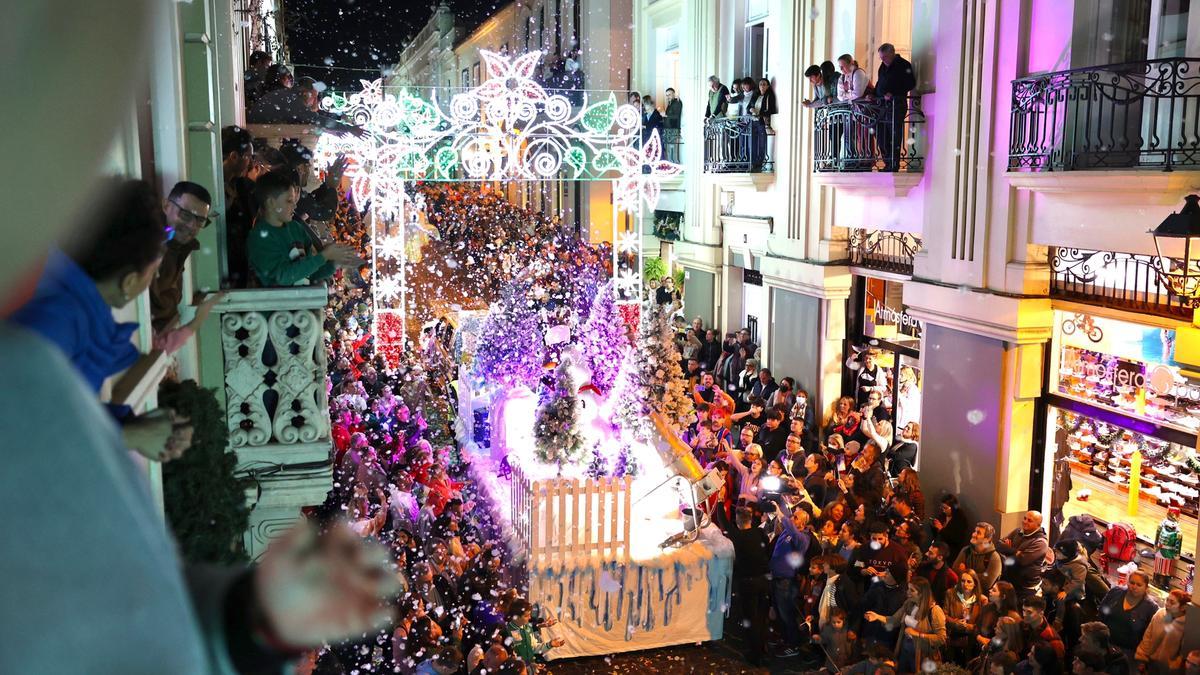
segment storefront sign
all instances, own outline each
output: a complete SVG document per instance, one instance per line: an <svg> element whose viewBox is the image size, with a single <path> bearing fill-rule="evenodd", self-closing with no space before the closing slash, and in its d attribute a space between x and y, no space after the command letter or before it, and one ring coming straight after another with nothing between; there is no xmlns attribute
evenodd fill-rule
<svg viewBox="0 0 1200 675"><path fill-rule="evenodd" d="M761 271L746 268L743 271L743 282L750 285L761 286L763 285L763 277Z"/></svg>
<svg viewBox="0 0 1200 675"><path fill-rule="evenodd" d="M1097 379L1099 384L1114 387L1128 387L1143 388L1158 396L1174 395L1200 401L1200 389L1189 386L1175 386L1175 372L1171 367L1161 364L1146 364L1145 369L1136 364L1119 360L1110 365L1091 363L1081 363L1077 365L1084 371L1084 376Z"/></svg>
<svg viewBox="0 0 1200 675"><path fill-rule="evenodd" d="M897 311L875 299L875 323L888 323L906 328L910 328L920 331L920 319L908 316L908 312L903 310Z"/></svg>
<svg viewBox="0 0 1200 675"><path fill-rule="evenodd" d="M909 315L902 309L899 311L885 305L876 298L873 309L876 325L889 324L908 329L905 332L910 334L919 335L922 328L921 324L919 320Z"/></svg>

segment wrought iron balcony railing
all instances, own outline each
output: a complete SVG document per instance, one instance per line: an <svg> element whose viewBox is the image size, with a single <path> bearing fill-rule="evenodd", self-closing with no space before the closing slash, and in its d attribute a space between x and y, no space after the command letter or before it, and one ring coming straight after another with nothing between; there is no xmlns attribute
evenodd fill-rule
<svg viewBox="0 0 1200 675"><path fill-rule="evenodd" d="M921 248L922 242L920 237L911 233L859 229L855 228L850 231L848 245L851 264L860 267L898 274L911 276L913 269L913 260L916 253Z"/></svg>
<svg viewBox="0 0 1200 675"><path fill-rule="evenodd" d="M704 171L711 173L769 173L774 170L768 140L774 135L758 118L751 116L734 117L712 117L706 120L704 131Z"/></svg>
<svg viewBox="0 0 1200 675"><path fill-rule="evenodd" d="M1159 168L1167 172L1177 168L1200 169L1200 59L1176 58L1107 65L1034 75L1013 81L1009 161L1009 170L1044 171L1133 168Z"/></svg>
<svg viewBox="0 0 1200 675"><path fill-rule="evenodd" d="M839 103L829 104L816 109L814 123L814 170L824 172L884 171L921 172L924 167L924 139L925 119L919 95L912 95L903 101L896 99L890 101Z"/></svg>
<svg viewBox="0 0 1200 675"><path fill-rule="evenodd" d="M1062 247L1052 247L1050 251L1051 278L1050 285L1050 296L1092 304L1175 318L1190 319L1193 313L1179 296L1174 295L1162 284L1156 271L1154 257L1149 255Z"/></svg>

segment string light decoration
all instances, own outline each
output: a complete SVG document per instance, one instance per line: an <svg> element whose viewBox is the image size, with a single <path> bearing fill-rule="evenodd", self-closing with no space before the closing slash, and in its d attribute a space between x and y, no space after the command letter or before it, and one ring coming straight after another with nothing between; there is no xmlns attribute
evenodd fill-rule
<svg viewBox="0 0 1200 675"><path fill-rule="evenodd" d="M510 57L482 49L479 55L488 77L481 85L450 95L448 105L438 101L436 92L427 101L404 90L386 91L382 80L362 81L363 90L347 95L332 93L322 100L322 108L347 119L361 130L358 134L323 134L319 139L313 157L318 168L330 165L339 154L347 157L346 175L357 207L370 208L376 316L382 310L403 318L405 311L405 225L406 183L410 181L610 181L613 187L614 219L614 294L619 305L640 303L642 293L642 264L643 206L652 213L660 196L660 180L680 173L681 166L662 160L663 146L656 130L642 144L641 111L631 104L618 104L615 93L573 92L583 102L575 106L563 93L549 92L533 78L544 54L538 50ZM619 213L629 214L630 226L621 226Z"/></svg>

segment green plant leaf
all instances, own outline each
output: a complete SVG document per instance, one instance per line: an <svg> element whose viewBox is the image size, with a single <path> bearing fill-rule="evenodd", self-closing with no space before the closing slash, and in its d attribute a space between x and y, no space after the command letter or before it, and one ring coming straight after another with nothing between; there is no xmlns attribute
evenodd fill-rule
<svg viewBox="0 0 1200 675"><path fill-rule="evenodd" d="M665 275L667 271L665 262L660 257L650 257L645 259L643 267L643 278L648 283L656 283Z"/></svg>
<svg viewBox="0 0 1200 675"><path fill-rule="evenodd" d="M617 107L615 96L611 92L609 98L605 101L590 106L584 113L582 117L582 124L588 131L594 134L605 133L613 123Z"/></svg>

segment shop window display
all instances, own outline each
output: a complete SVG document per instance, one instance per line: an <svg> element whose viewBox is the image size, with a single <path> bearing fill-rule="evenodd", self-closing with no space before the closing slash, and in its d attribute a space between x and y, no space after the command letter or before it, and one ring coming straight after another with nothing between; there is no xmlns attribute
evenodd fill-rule
<svg viewBox="0 0 1200 675"><path fill-rule="evenodd" d="M1197 505L1200 498L1200 475L1195 471L1200 465L1194 449L1138 433L1085 415L1056 409L1056 435L1058 455L1067 457L1073 472L1098 478L1116 486L1120 495L1128 495L1131 489L1132 469L1135 454L1140 454L1140 469L1136 486L1140 499L1139 504L1154 504L1162 507L1164 517L1168 507L1175 507L1194 520L1198 515ZM1151 529L1137 528L1143 535L1150 533ZM1117 499L1126 507L1129 502Z"/></svg>
<svg viewBox="0 0 1200 675"><path fill-rule="evenodd" d="M1170 362L1173 356L1174 332L1166 329L1152 328L1077 314L1061 313L1061 338L1058 350L1057 392L1062 395L1125 414L1147 419L1192 433L1200 427L1200 380L1186 376ZM1090 333L1073 327L1081 323L1090 327Z"/></svg>
<svg viewBox="0 0 1200 675"><path fill-rule="evenodd" d="M1194 434L1200 426L1200 381L1183 372L1173 361L1175 334L1171 329L1072 312L1056 311L1054 339L1047 390L1048 412L1043 494L1054 530L1072 516L1086 514L1103 524L1128 523L1139 539L1133 559L1154 575L1158 588L1180 587L1192 561L1200 506L1200 466Z"/></svg>

